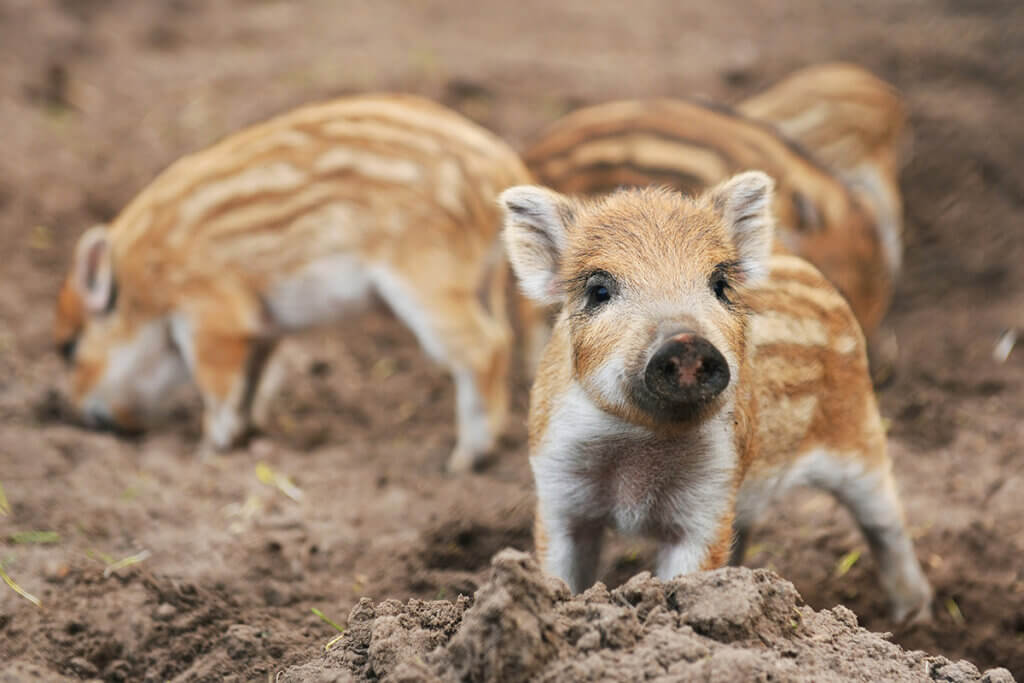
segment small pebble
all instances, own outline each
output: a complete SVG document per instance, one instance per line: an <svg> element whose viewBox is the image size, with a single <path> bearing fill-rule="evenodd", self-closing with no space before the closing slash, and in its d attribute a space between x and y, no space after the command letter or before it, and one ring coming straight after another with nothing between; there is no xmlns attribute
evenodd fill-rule
<svg viewBox="0 0 1024 683"><path fill-rule="evenodd" d="M168 603L161 603L157 608L155 612L154 618L161 621L169 620L175 616L177 609L172 605Z"/></svg>

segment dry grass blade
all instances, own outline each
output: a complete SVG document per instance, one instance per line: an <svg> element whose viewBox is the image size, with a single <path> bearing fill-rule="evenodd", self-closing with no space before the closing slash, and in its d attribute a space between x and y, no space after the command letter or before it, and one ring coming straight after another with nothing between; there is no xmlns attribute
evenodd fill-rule
<svg viewBox="0 0 1024 683"><path fill-rule="evenodd" d="M843 556L837 564L834 575L837 579L842 577L849 572L859 559L861 555L861 550L853 550Z"/></svg>
<svg viewBox="0 0 1024 683"><path fill-rule="evenodd" d="M26 591L22 588L7 574L2 565L0 565L0 578L14 591L24 598L32 603L37 607L41 607L41 601L36 597Z"/></svg>
<svg viewBox="0 0 1024 683"><path fill-rule="evenodd" d="M997 342L993 350L993 359L999 363L1005 363L1016 344L1018 340L1018 330L1011 328L1004 331Z"/></svg>
<svg viewBox="0 0 1024 683"><path fill-rule="evenodd" d="M6 516L10 514L10 506L5 494L2 484L0 482L0 514Z"/></svg>
<svg viewBox="0 0 1024 683"><path fill-rule="evenodd" d="M325 652L330 650L337 642L343 638L345 634L343 632L337 636L326 643L324 648Z"/></svg>
<svg viewBox="0 0 1024 683"><path fill-rule="evenodd" d="M108 565L102 574L106 578L115 572L125 567L140 563L150 557L151 553L148 549L134 555L126 557L113 563Z"/></svg>
<svg viewBox="0 0 1024 683"><path fill-rule="evenodd" d="M60 534L54 531L36 530L12 533L9 537L10 542L16 544L54 544L60 542Z"/></svg>
<svg viewBox="0 0 1024 683"><path fill-rule="evenodd" d="M945 606L947 611L955 623L962 624L966 621L957 602L951 597L945 601Z"/></svg>
<svg viewBox="0 0 1024 683"><path fill-rule="evenodd" d="M267 485L274 486L291 499L296 502L300 502L303 498L303 492L285 475L276 472L266 463L261 462L256 465L256 477L263 483Z"/></svg>

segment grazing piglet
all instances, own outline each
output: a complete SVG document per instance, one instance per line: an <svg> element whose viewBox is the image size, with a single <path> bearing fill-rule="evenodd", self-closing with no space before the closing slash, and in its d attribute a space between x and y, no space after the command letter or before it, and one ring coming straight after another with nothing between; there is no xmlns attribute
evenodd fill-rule
<svg viewBox="0 0 1024 683"><path fill-rule="evenodd" d="M56 340L73 366L72 399L93 425L135 429L157 412L168 389L190 375L204 397L204 441L218 449L228 448L246 434L261 373L278 339L293 331L335 321L378 294L414 332L427 353L450 368L455 380L458 438L448 466L464 471L491 449L505 422L510 332L504 309L508 273L500 242L501 212L493 199L502 189L532 180L516 153L495 136L440 105L409 95L366 95L305 107L240 132L169 167L133 200L108 227L92 228L81 237L57 305Z"/></svg>
<svg viewBox="0 0 1024 683"><path fill-rule="evenodd" d="M593 583L605 526L658 540L657 574L663 578L723 565L741 559L748 530L768 501L792 485L807 484L828 490L851 510L873 550L897 619L926 616L932 596L906 531L886 449L886 439L869 378L862 334L846 302L813 266L794 256L772 254L772 180L760 171L740 174L693 200L665 189L624 190L595 201L577 201L539 187L512 187L500 196L506 212L505 243L525 293L538 302L563 304L532 390L529 421L531 465L537 488L536 547L544 567L578 592Z"/></svg>

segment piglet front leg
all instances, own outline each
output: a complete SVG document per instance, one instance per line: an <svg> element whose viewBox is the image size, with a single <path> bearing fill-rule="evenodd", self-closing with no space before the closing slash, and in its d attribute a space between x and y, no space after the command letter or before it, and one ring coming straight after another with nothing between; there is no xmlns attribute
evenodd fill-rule
<svg viewBox="0 0 1024 683"><path fill-rule="evenodd" d="M604 524L598 521L577 520L555 513L544 514L542 506L538 505L534 534L537 555L543 569L548 573L565 581L573 593L582 592L594 584L604 536Z"/></svg>

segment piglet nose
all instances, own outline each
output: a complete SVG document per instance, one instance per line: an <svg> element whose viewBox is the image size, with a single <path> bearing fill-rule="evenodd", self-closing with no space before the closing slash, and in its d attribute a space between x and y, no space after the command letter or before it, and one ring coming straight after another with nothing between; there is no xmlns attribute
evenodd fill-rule
<svg viewBox="0 0 1024 683"><path fill-rule="evenodd" d="M675 403L701 403L711 400L725 389L730 379L728 364L720 352L706 339L691 332L680 332L672 336L660 346L648 362L644 379L647 389L653 394L667 401Z"/></svg>

